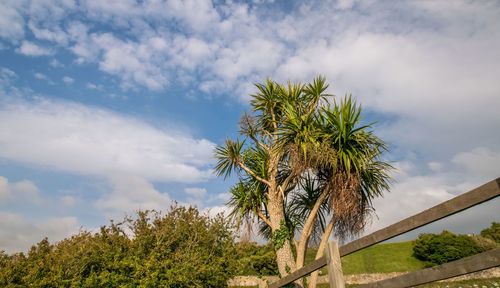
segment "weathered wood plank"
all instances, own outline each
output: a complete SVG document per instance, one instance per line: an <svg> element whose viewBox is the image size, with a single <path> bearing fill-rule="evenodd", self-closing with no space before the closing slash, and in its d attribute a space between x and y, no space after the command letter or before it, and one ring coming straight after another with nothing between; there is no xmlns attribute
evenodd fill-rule
<svg viewBox="0 0 500 288"><path fill-rule="evenodd" d="M359 287L368 288L384 287L385 288L393 288L410 287L450 278L495 267L500 265L500 247L492 250L488 251L472 256L458 260L438 266L409 273L396 277L372 283L360 285Z"/></svg>
<svg viewBox="0 0 500 288"><path fill-rule="evenodd" d="M344 256L386 240L397 236L425 225L446 217L494 198L500 195L500 177L481 186L461 195L437 205L431 208L382 229L340 247L340 255Z"/></svg>
<svg viewBox="0 0 500 288"><path fill-rule="evenodd" d="M336 241L333 241L329 243L327 248L325 252L327 259L328 274L329 284L330 288L345 288L345 283L341 263L338 245Z"/></svg>
<svg viewBox="0 0 500 288"><path fill-rule="evenodd" d="M320 258L309 263L308 265L301 268L284 277L277 281L269 285L269 288L277 288L292 282L309 274L314 271L323 267L327 265L327 260L324 256Z"/></svg>

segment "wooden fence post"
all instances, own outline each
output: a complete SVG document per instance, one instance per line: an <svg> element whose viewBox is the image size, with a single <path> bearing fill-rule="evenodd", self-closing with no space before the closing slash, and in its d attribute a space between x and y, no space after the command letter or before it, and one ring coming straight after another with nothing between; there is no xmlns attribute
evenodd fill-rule
<svg viewBox="0 0 500 288"><path fill-rule="evenodd" d="M342 270L338 244L336 241L331 241L328 245L326 252L328 274L329 284L330 288L345 288L345 284Z"/></svg>

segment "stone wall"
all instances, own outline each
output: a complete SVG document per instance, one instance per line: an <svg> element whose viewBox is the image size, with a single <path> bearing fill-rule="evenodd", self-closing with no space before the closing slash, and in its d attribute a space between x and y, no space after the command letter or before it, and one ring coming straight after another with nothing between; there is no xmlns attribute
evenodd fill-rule
<svg viewBox="0 0 500 288"><path fill-rule="evenodd" d="M253 286L257 286L260 288L266 288L268 287L268 283L271 283L276 281L280 278L277 276L264 276L260 277L256 276L237 276L228 281L228 286L243 286L241 287L247 286L251 287Z"/></svg>

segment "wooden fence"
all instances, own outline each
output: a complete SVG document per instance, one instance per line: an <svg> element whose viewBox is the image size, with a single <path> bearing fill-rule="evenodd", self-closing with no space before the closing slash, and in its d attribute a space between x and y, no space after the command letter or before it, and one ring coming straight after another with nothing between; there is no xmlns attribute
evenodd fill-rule
<svg viewBox="0 0 500 288"><path fill-rule="evenodd" d="M470 191L396 223L349 243L338 248L334 241L330 243L324 256L295 271L275 282L270 284L270 288L281 287L307 275L316 270L328 265L328 270L330 287L340 288L345 286L340 261L340 257L344 256L413 230L446 217L500 196L500 177L485 184ZM362 285L359 287L409 287L445 279L495 267L500 265L500 247L472 256L438 266L409 273L392 278L372 283Z"/></svg>

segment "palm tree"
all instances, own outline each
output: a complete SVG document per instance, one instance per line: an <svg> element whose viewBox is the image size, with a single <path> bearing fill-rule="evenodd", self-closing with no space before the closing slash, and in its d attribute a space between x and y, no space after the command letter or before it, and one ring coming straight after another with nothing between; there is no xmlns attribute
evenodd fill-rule
<svg viewBox="0 0 500 288"><path fill-rule="evenodd" d="M323 231L327 232L335 227L335 235L343 237L359 232L364 226L366 217L371 209L371 199L380 195L388 186L388 170L392 167L379 159L386 145L370 131L370 125L360 126L361 108L349 97L330 106L332 95L324 93L328 87L324 78L318 77L311 83L282 85L269 80L262 84L256 84L258 92L252 96L253 115L245 114L240 123L241 133L245 140L226 140L225 145L216 148L215 154L218 161L214 171L226 177L233 172L237 173L240 181L231 191L232 198L228 204L233 208L231 215L239 221L256 217L270 233L270 238L276 249L279 272L283 276L303 266L307 246L311 238L318 240ZM296 245L296 258L292 255L291 242ZM332 220L326 220L329 213Z"/></svg>

